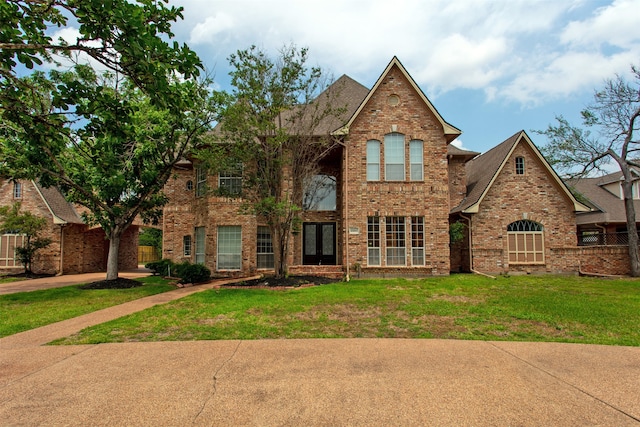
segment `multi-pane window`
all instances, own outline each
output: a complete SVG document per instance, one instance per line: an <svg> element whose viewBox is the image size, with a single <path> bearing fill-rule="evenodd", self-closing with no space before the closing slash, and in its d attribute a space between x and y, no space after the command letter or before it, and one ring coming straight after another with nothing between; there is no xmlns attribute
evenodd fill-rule
<svg viewBox="0 0 640 427"><path fill-rule="evenodd" d="M367 175L367 181L380 181L380 141L374 140L368 140L367 143L367 167L366 171Z"/></svg>
<svg viewBox="0 0 640 427"><path fill-rule="evenodd" d="M238 164L228 170L219 172L219 178L218 182L219 194L227 196L233 196L241 194L242 188L242 168L241 164Z"/></svg>
<svg viewBox="0 0 640 427"><path fill-rule="evenodd" d="M384 141L385 171L385 181L401 181L405 180L405 150L404 135L397 133L386 134Z"/></svg>
<svg viewBox="0 0 640 427"><path fill-rule="evenodd" d="M7 234L0 234L0 267L14 267L21 266L20 260L17 257L16 248L24 246L26 239L25 235L8 232Z"/></svg>
<svg viewBox="0 0 640 427"><path fill-rule="evenodd" d="M22 185L21 183L16 181L15 183L14 181L13 194L13 198L16 199L21 199L22 197Z"/></svg>
<svg viewBox="0 0 640 427"><path fill-rule="evenodd" d="M397 266L406 265L406 240L405 217L386 217L386 264L389 266Z"/></svg>
<svg viewBox="0 0 640 427"><path fill-rule="evenodd" d="M306 210L321 211L336 211L336 177L329 175L315 175L306 180L303 198L303 207Z"/></svg>
<svg viewBox="0 0 640 427"><path fill-rule="evenodd" d="M368 260L368 265L372 265L378 266L381 264L380 249L380 218L376 216L366 218L367 220Z"/></svg>
<svg viewBox="0 0 640 427"><path fill-rule="evenodd" d="M242 245L241 226L218 226L218 233L217 248L218 246L217 266L218 270L240 270L242 262Z"/></svg>
<svg viewBox="0 0 640 427"><path fill-rule="evenodd" d="M528 220L520 220L509 224L507 228L508 246L508 255L509 263L516 264L544 264L544 243L543 226L539 223Z"/></svg>
<svg viewBox="0 0 640 427"><path fill-rule="evenodd" d="M269 227L265 226L258 226L257 231L257 269L274 269L274 254L271 233Z"/></svg>
<svg viewBox="0 0 640 427"><path fill-rule="evenodd" d="M200 264L205 264L205 254L206 242L205 227L195 227L195 263Z"/></svg>
<svg viewBox="0 0 640 427"><path fill-rule="evenodd" d="M424 177L423 158L423 141L419 140L410 140L410 179L413 181L422 181Z"/></svg>
<svg viewBox="0 0 640 427"><path fill-rule="evenodd" d="M412 265L417 266L424 265L425 261L424 236L424 217L411 217L411 241L412 261Z"/></svg>
<svg viewBox="0 0 640 427"><path fill-rule="evenodd" d="M200 197L205 195L207 190L207 172L206 168L202 166L198 166L196 169L196 197Z"/></svg>
<svg viewBox="0 0 640 427"><path fill-rule="evenodd" d="M185 257L189 257L191 256L192 246L192 240L191 235L186 235L184 236L183 237L183 256Z"/></svg>
<svg viewBox="0 0 640 427"><path fill-rule="evenodd" d="M515 160L515 171L517 175L523 175L525 172L525 161L524 157L516 157Z"/></svg>

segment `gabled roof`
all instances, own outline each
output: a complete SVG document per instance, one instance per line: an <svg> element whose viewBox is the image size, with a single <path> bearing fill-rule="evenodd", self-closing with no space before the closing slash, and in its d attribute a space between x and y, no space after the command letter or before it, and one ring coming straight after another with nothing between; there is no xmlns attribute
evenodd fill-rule
<svg viewBox="0 0 640 427"><path fill-rule="evenodd" d="M464 158L465 162L472 159L481 154L482 153L472 151L464 150L459 148L452 144L447 145L447 156L452 157L460 157Z"/></svg>
<svg viewBox="0 0 640 427"><path fill-rule="evenodd" d="M463 132L447 122L446 122L403 66L395 55L394 56L365 98L362 101L355 112L351 116L348 122L341 128L333 132L336 134L348 134L350 126L360 113L369 100L377 90L393 67L397 67L410 83L425 104L438 120L442 126L447 143L449 143L459 136Z"/></svg>
<svg viewBox="0 0 640 427"><path fill-rule="evenodd" d="M523 143L529 146L558 185L572 202L576 212L586 212L591 210L576 199L524 131L520 131L487 152L466 163L467 175L467 195L462 201L459 206L453 209L451 213L475 213L479 212L479 206L494 182L507 163L509 158L519 143Z"/></svg>
<svg viewBox="0 0 640 427"><path fill-rule="evenodd" d="M587 199L589 203L593 205L595 209L591 212L578 215L576 219L578 225L592 224L621 223L626 223L626 214L624 202L621 198L604 188L604 185L619 181L620 171L600 177L574 179L567 182L568 185L572 187L579 193ZM634 200L636 212L640 212L640 200Z"/></svg>
<svg viewBox="0 0 640 427"><path fill-rule="evenodd" d="M333 132L342 127L347 120L352 117L369 93L370 90L347 75L343 75L333 83L314 100L318 102L332 101L336 108L343 108L346 110L339 116L331 115L320 121L313 131L317 135L325 135Z"/></svg>
<svg viewBox="0 0 640 427"><path fill-rule="evenodd" d="M32 181L34 186L35 187L45 203L53 217L54 224L65 224L69 223L76 224L83 224L82 220L74 208L64 197L57 188L53 187L46 188L42 186L34 181Z"/></svg>

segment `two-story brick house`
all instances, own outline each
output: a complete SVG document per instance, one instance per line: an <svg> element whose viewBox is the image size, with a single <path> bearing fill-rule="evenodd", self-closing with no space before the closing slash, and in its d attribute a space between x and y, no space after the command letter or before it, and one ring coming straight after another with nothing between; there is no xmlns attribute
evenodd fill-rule
<svg viewBox="0 0 640 427"><path fill-rule="evenodd" d="M589 209L576 200L523 131L518 133L482 156L450 145L462 132L444 119L395 56L370 90L344 75L335 84L341 85L339 104L348 106L346 119L323 130L340 139L340 144L325 157L315 182L323 188L322 197L312 203L303 202L302 225L294 235L288 258L291 272L311 271L320 265L350 274L404 276L446 275L452 270L514 271L578 271L575 212ZM164 209L164 256L177 261L202 262L216 272L240 274L273 269L273 251L268 228L256 217L239 213L240 199L220 196L216 189L240 187L241 175L232 172L211 176L190 161L184 161L175 171L176 178L168 183L165 190L171 201ZM466 223L467 238L450 250L449 225L453 220ZM552 251L574 249L572 257L556 260Z"/></svg>

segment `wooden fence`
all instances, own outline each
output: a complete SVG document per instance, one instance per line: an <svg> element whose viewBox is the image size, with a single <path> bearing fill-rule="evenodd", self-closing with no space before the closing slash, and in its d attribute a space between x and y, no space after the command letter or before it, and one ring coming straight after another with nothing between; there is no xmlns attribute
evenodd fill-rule
<svg viewBox="0 0 640 427"><path fill-rule="evenodd" d="M149 262L156 261L160 259L160 253L155 247L151 246L138 246L138 264L145 264Z"/></svg>

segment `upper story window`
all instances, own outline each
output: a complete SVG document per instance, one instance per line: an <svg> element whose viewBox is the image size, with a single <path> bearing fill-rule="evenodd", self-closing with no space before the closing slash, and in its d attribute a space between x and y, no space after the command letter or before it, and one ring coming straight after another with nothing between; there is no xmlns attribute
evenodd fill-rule
<svg viewBox="0 0 640 427"><path fill-rule="evenodd" d="M199 197L206 195L207 185L207 169L203 166L198 166L196 169L196 196Z"/></svg>
<svg viewBox="0 0 640 427"><path fill-rule="evenodd" d="M385 181L405 181L405 150L404 135L397 133L386 134L384 141L385 171Z"/></svg>
<svg viewBox="0 0 640 427"><path fill-rule="evenodd" d="M242 164L238 164L228 170L219 172L218 188L221 195L237 195L241 194L242 190Z"/></svg>
<svg viewBox="0 0 640 427"><path fill-rule="evenodd" d="M367 150L366 154L367 162L367 167L366 171L367 177L367 181L380 181L380 141L376 140L368 140L367 143Z"/></svg>
<svg viewBox="0 0 640 427"><path fill-rule="evenodd" d="M524 157L516 157L515 160L515 171L517 175L524 175L525 173L525 161Z"/></svg>
<svg viewBox="0 0 640 427"><path fill-rule="evenodd" d="M321 211L336 211L336 177L329 175L315 175L305 182L305 189L303 197L303 208L306 210Z"/></svg>
<svg viewBox="0 0 640 427"><path fill-rule="evenodd" d="M411 181L422 181L424 178L423 157L423 141L419 140L410 140L410 177Z"/></svg>
<svg viewBox="0 0 640 427"><path fill-rule="evenodd" d="M13 198L16 199L21 199L22 197L22 184L19 182L15 181L14 183L13 192Z"/></svg>

